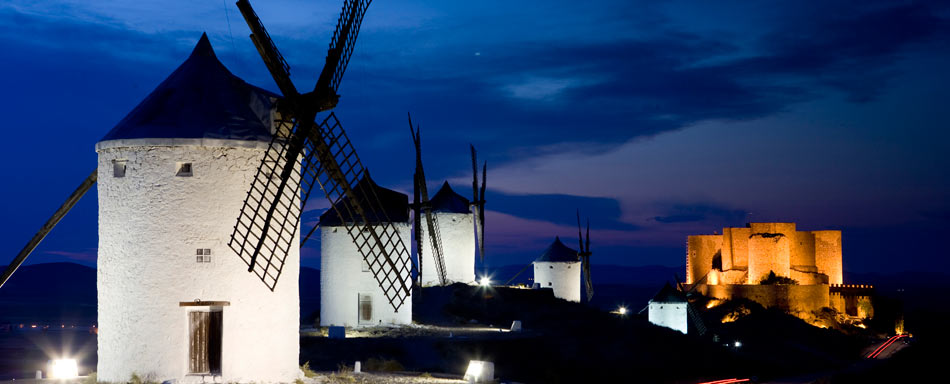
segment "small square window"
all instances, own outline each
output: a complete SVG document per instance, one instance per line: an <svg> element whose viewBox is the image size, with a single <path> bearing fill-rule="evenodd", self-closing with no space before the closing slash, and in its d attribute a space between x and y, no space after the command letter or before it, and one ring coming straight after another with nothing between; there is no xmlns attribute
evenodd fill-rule
<svg viewBox="0 0 950 384"><path fill-rule="evenodd" d="M552 286L552 282L548 282L548 286Z"/></svg>
<svg viewBox="0 0 950 384"><path fill-rule="evenodd" d="M192 163L177 163L177 171L176 176L183 177L189 177L193 175L192 167Z"/></svg>
<svg viewBox="0 0 950 384"><path fill-rule="evenodd" d="M211 261L211 250L209 249L197 249L196 254L196 262L199 263L210 263Z"/></svg>
<svg viewBox="0 0 950 384"><path fill-rule="evenodd" d="M361 271L364 272L369 272L370 270L369 264L364 260L361 261Z"/></svg>
<svg viewBox="0 0 950 384"><path fill-rule="evenodd" d="M112 160L114 177L125 177L127 164L127 160Z"/></svg>

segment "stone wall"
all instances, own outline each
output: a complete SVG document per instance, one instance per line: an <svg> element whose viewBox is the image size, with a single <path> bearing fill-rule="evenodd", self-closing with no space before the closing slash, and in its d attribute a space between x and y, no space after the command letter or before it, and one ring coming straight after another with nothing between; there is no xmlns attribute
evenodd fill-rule
<svg viewBox="0 0 950 384"><path fill-rule="evenodd" d="M712 264L712 260L716 253L720 252L722 245L722 236L718 235L693 235L688 237L688 247L687 249L689 260L686 280L689 285L698 281L708 274L711 269Z"/></svg>
<svg viewBox="0 0 950 384"><path fill-rule="evenodd" d="M706 285L697 287L698 291L708 296L723 300L743 298L756 302L766 307L796 312L808 312L830 306L829 285L722 285L714 286Z"/></svg>
<svg viewBox="0 0 950 384"><path fill-rule="evenodd" d="M824 230L822 231L811 231L815 238L815 254L816 266L819 272L828 276L830 284L843 284L842 257L842 250L841 231L835 230Z"/></svg>

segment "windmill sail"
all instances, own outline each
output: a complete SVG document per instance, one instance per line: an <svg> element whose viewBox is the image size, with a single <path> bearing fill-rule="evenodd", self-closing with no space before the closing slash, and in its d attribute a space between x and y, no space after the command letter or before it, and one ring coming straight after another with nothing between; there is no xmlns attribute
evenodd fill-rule
<svg viewBox="0 0 950 384"><path fill-rule="evenodd" d="M586 239L582 236L580 218L578 209L577 214L579 248L578 255L581 261L587 301L590 302L594 293L590 270L590 258L591 254L590 247L590 233L589 218L587 222Z"/></svg>
<svg viewBox="0 0 950 384"><path fill-rule="evenodd" d="M318 127L314 122L317 112L332 109L338 101L337 89L352 52L363 16L370 1L346 0L330 45L325 65L313 92L301 95L289 79L289 68L247 0L239 0L237 4L252 32L251 38L283 94L284 98L278 106L283 116L250 188L240 213L229 246L247 263L249 272L253 272L273 291L290 249L294 244L301 211L298 195L306 201L315 183L320 186L349 233L391 305L398 310L411 293L408 281L410 260L407 249L395 228L386 218L378 197L370 193L357 193L354 187L364 175L365 170L336 116L331 113Z"/></svg>
<svg viewBox="0 0 950 384"><path fill-rule="evenodd" d="M425 212L427 234L430 241L433 254L433 260L440 286L447 284L444 256L439 228L438 217L432 213L421 157L421 142L420 131L418 127L413 131L410 115L409 122L416 153L416 167L414 177L414 199L416 199L414 223L417 243L417 253L420 265L419 273L421 281L423 257L423 240L419 211Z"/></svg>
<svg viewBox="0 0 950 384"><path fill-rule="evenodd" d="M478 176L477 153L473 145L470 145L472 161L473 177L473 201L472 199L475 231L477 246L480 257L480 261L484 262L485 251L484 238L484 229L485 215L484 211L485 201L485 182L487 170L487 162L483 163L482 172L482 180L481 187L479 187Z"/></svg>

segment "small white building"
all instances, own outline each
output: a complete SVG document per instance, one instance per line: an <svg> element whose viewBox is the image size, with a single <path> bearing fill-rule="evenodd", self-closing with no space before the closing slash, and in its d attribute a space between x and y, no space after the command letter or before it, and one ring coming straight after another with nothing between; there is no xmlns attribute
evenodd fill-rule
<svg viewBox="0 0 950 384"><path fill-rule="evenodd" d="M544 251L540 257L533 262L534 276L534 283L543 288L552 288L555 297L569 301L580 302L581 294L581 262L577 251L566 246L558 238Z"/></svg>
<svg viewBox="0 0 950 384"><path fill-rule="evenodd" d="M456 283L475 284L475 239L473 221L469 200L452 190L447 181L442 186L430 201L433 213L437 218L443 253L447 284ZM420 222L423 248L422 273L422 286L438 285L440 283L436 270L426 217L422 213Z"/></svg>
<svg viewBox="0 0 950 384"><path fill-rule="evenodd" d="M321 281L320 326L334 326L357 327L403 325L412 324L412 303L411 294L397 312L393 308L335 210L331 208L320 217L321 245ZM401 236L404 246L408 247L410 243L409 208L407 195L378 186L370 177L367 171L354 189L360 194L375 193L383 207L386 215ZM412 276L408 273L403 278L407 286L412 286ZM387 251L394 256L397 251L392 245ZM412 267L398 265L398 269L409 271ZM373 222L379 223L380 218L369 218ZM349 222L352 218L343 218Z"/></svg>
<svg viewBox="0 0 950 384"><path fill-rule="evenodd" d="M278 96L248 84L232 74L218 61L206 36L202 36L189 58L97 143L99 238L97 268L98 308L98 380L104 382L128 382L134 373L150 382L291 382L303 375L298 367L299 337L299 249L292 247L273 293L247 267L227 245L249 187L273 132L273 106Z"/></svg>
<svg viewBox="0 0 950 384"><path fill-rule="evenodd" d="M685 334L688 332L688 302L682 293L676 290L668 283L649 301L648 314L648 320L653 324L673 329L681 332Z"/></svg>

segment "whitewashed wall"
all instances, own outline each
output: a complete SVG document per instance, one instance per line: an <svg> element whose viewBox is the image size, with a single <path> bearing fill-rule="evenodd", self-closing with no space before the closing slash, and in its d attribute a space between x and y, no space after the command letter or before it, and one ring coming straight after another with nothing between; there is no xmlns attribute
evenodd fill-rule
<svg viewBox="0 0 950 384"><path fill-rule="evenodd" d="M650 302L648 310L648 320L655 325L666 327L679 331L685 334L687 333L687 303L668 303Z"/></svg>
<svg viewBox="0 0 950 384"><path fill-rule="evenodd" d="M299 344L299 249L292 248L275 291L271 292L255 275L247 272L247 266L227 245L241 206L267 143L194 139L144 139L100 142L97 146L98 154L99 242L97 275L98 297L98 381L127 382L133 373L157 382L173 379L182 382L202 381L200 376L188 376L188 332L187 311L197 309L179 306L185 301L229 301L231 305L223 307L222 374L215 382L291 382L302 375L298 366ZM193 177L176 177L177 162L192 162ZM126 177L114 178L113 159L127 160ZM211 248L211 263L196 263L197 248Z"/></svg>
<svg viewBox="0 0 950 384"><path fill-rule="evenodd" d="M555 297L574 302L580 302L581 292L581 262L541 262L535 261L533 266L534 270L534 282L540 284L540 288L553 288L553 292Z"/></svg>
<svg viewBox="0 0 950 384"><path fill-rule="evenodd" d="M449 284L456 282L475 284L475 240L472 214L443 212L436 212L443 252L445 263L446 276ZM423 253L422 273L424 286L439 285L439 280L437 274L425 215L421 215L420 225L422 229Z"/></svg>
<svg viewBox="0 0 950 384"><path fill-rule="evenodd" d="M403 325L412 323L412 304L410 296L397 312L393 309L372 273L368 271L363 271L363 258L344 227L340 226L320 227L321 235L321 301L320 326L338 326L355 327L389 325ZM373 322L369 324L361 324L358 320L358 294L372 294ZM410 235L410 227L408 223L393 223L405 245L409 247ZM411 276L407 275L403 278L407 285L411 286Z"/></svg>

